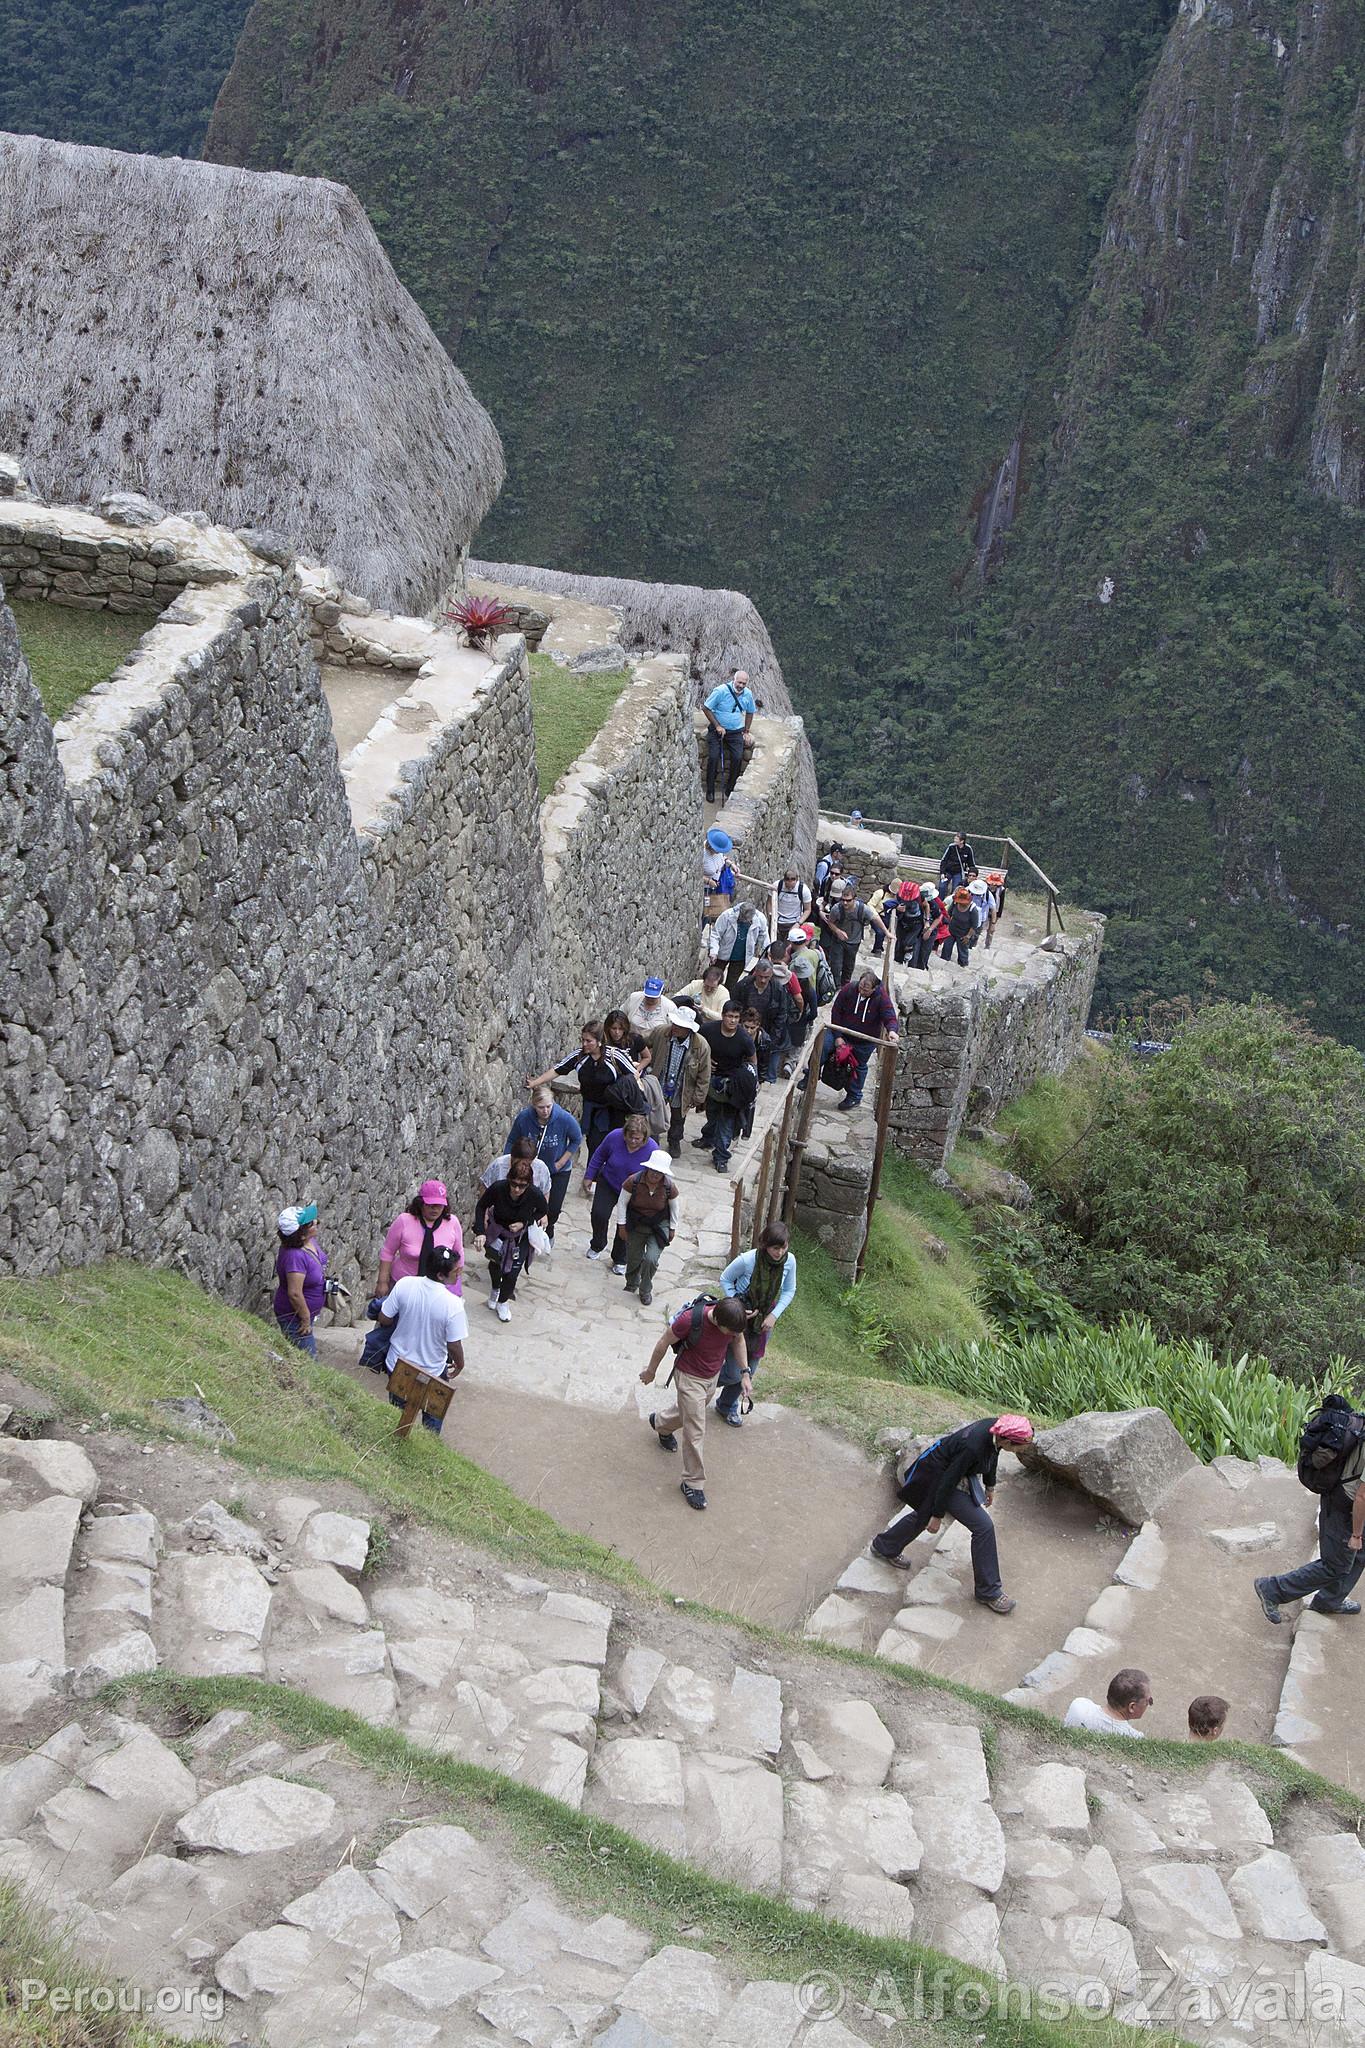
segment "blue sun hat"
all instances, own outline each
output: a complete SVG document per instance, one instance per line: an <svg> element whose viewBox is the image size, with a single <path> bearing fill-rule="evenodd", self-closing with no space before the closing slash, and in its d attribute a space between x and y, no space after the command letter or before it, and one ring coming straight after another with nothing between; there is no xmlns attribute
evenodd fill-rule
<svg viewBox="0 0 1365 2048"><path fill-rule="evenodd" d="M718 826L713 826L706 833L706 844L709 850L716 853L725 854L732 850L733 842L731 836Z"/></svg>

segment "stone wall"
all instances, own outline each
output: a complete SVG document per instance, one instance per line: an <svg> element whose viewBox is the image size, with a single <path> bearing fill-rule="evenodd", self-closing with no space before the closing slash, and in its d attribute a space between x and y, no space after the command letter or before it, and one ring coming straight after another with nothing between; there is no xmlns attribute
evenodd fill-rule
<svg viewBox="0 0 1365 2048"><path fill-rule="evenodd" d="M758 716L752 721L752 751L730 797L715 816L714 823L724 828L734 841L733 864L743 875L769 881L776 879L794 856L803 875L809 875L814 864L802 859L802 818L805 799L803 776L808 751L802 719ZM698 711L694 717L699 759L704 765L706 721ZM741 892L753 896L763 906L759 891L741 883Z"/></svg>
<svg viewBox="0 0 1365 2048"><path fill-rule="evenodd" d="M312 647L330 583L286 557L274 565L222 530L189 528L173 545L200 549L195 568L122 667L52 728L24 666L8 612L0 642L0 854L4 855L3 1056L0 1060L0 1270L45 1271L114 1253L181 1264L234 1301L263 1306L274 1244L271 1217L288 1200L316 1195L335 1269L365 1285L382 1225L427 1173L440 1172L467 1216L479 1171L524 1099L524 1075L564 1049L584 1015L618 1000L652 968L681 979L697 959L702 818L686 672L671 658L641 664L601 733L543 808L539 802L528 669L520 636L502 640L488 665L416 622L370 616L364 630L420 671L429 702L404 696L342 769ZM90 514L26 506L58 539L91 538L90 577L114 576L107 523Z"/></svg>
<svg viewBox="0 0 1365 2048"><path fill-rule="evenodd" d="M582 1018L600 1015L655 971L673 988L696 972L701 903L702 795L691 744L690 690L683 661L666 655L637 665L605 725L542 805L541 830L553 956Z"/></svg>
<svg viewBox="0 0 1365 2048"><path fill-rule="evenodd" d="M982 1109L996 1108L1016 1097L1042 1074L1062 1072L1077 1055L1089 1013L1103 936L1103 919L1089 914L1068 935L1054 934L1028 955L1017 974L966 977L935 989L915 976L905 976L900 998L902 1048L890 1116L891 1141L900 1154L930 1167L940 1165L954 1147L974 1091L981 1091Z"/></svg>

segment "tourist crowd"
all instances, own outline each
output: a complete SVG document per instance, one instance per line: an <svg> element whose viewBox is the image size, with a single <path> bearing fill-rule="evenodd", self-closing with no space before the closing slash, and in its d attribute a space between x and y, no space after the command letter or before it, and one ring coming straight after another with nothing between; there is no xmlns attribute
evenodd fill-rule
<svg viewBox="0 0 1365 2048"><path fill-rule="evenodd" d="M908 882L863 898L838 846L822 857L808 881L790 864L763 906L740 890L729 835L714 826L707 834L703 870L709 899L699 946L700 971L671 990L662 975L650 974L613 1009L582 1024L577 1046L527 1080L528 1101L511 1116L504 1144L471 1189L470 1242L488 1270L487 1308L509 1323L520 1279L537 1259L550 1256L577 1165L590 1203L587 1260L607 1263L628 1294L650 1306L660 1259L677 1232L680 1192L674 1164L689 1141L724 1175L737 1140L751 1132L759 1090L790 1077L814 1029L824 1036L806 1074L837 1090L843 1111L859 1105L875 1047L898 1044L898 1015L878 967L858 964L865 941L909 965L924 966L933 948L989 943L1003 895L1003 877L981 882L962 834L944 851L939 884ZM651 1382L671 1348L671 1401L650 1419L662 1447L683 1450L682 1492L692 1506L704 1507L702 1433L709 1402L729 1425L741 1427L770 1331L795 1294L796 1266L783 1225L773 1225L721 1275L719 1296L684 1309L665 1330L642 1378ZM466 1236L445 1181L432 1176L393 1217L379 1246L361 1361L389 1376L402 1363L435 1380L455 1377L464 1365ZM283 1210L277 1220L275 1316L288 1341L316 1355L314 1324L332 1292L315 1203ZM717 772L730 770L754 707L740 676L706 701ZM574 1091L582 1107L577 1117L555 1094Z"/></svg>

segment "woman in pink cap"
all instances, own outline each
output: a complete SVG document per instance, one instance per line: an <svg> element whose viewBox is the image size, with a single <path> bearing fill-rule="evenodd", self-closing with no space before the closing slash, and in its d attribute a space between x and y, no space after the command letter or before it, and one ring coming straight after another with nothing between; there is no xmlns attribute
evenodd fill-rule
<svg viewBox="0 0 1365 2048"><path fill-rule="evenodd" d="M445 1183L435 1178L425 1180L407 1208L394 1217L382 1242L375 1292L367 1310L373 1317L397 1280L416 1274L430 1278L430 1254L435 1247L449 1248L455 1259L445 1283L451 1293L462 1295L463 1239L461 1223L450 1207ZM391 1331L378 1324L365 1340L360 1361L374 1371L384 1372Z"/></svg>
<svg viewBox="0 0 1365 2048"><path fill-rule="evenodd" d="M1008 1414L967 1424L930 1444L907 1470L897 1491L910 1510L870 1543L872 1555L907 1570L909 1566L900 1553L925 1530L937 1534L945 1517L951 1516L970 1530L976 1601L1003 1615L1013 1611L1017 1602L1003 1592L994 1525L988 1510L993 1501L1000 1449L1029 1442L1035 1433L1028 1417Z"/></svg>

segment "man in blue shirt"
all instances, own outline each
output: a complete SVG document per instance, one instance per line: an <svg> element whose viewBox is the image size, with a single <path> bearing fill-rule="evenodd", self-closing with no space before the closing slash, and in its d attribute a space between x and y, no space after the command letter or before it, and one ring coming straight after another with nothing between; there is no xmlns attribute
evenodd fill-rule
<svg viewBox="0 0 1365 2048"><path fill-rule="evenodd" d="M724 799L728 799L744 764L745 744L756 708L755 700L749 689L747 671L737 670L732 681L720 684L704 698L703 710L708 722L706 801L713 804L717 801L716 785L718 771L724 758Z"/></svg>
<svg viewBox="0 0 1365 2048"><path fill-rule="evenodd" d="M509 1152L516 1139L529 1138L536 1148L536 1158L547 1167L550 1177L549 1208L546 1227L551 1240L571 1179L574 1160L583 1139L582 1130L573 1115L555 1100L549 1087L542 1084L533 1089L530 1107L521 1110L510 1127L506 1148Z"/></svg>

